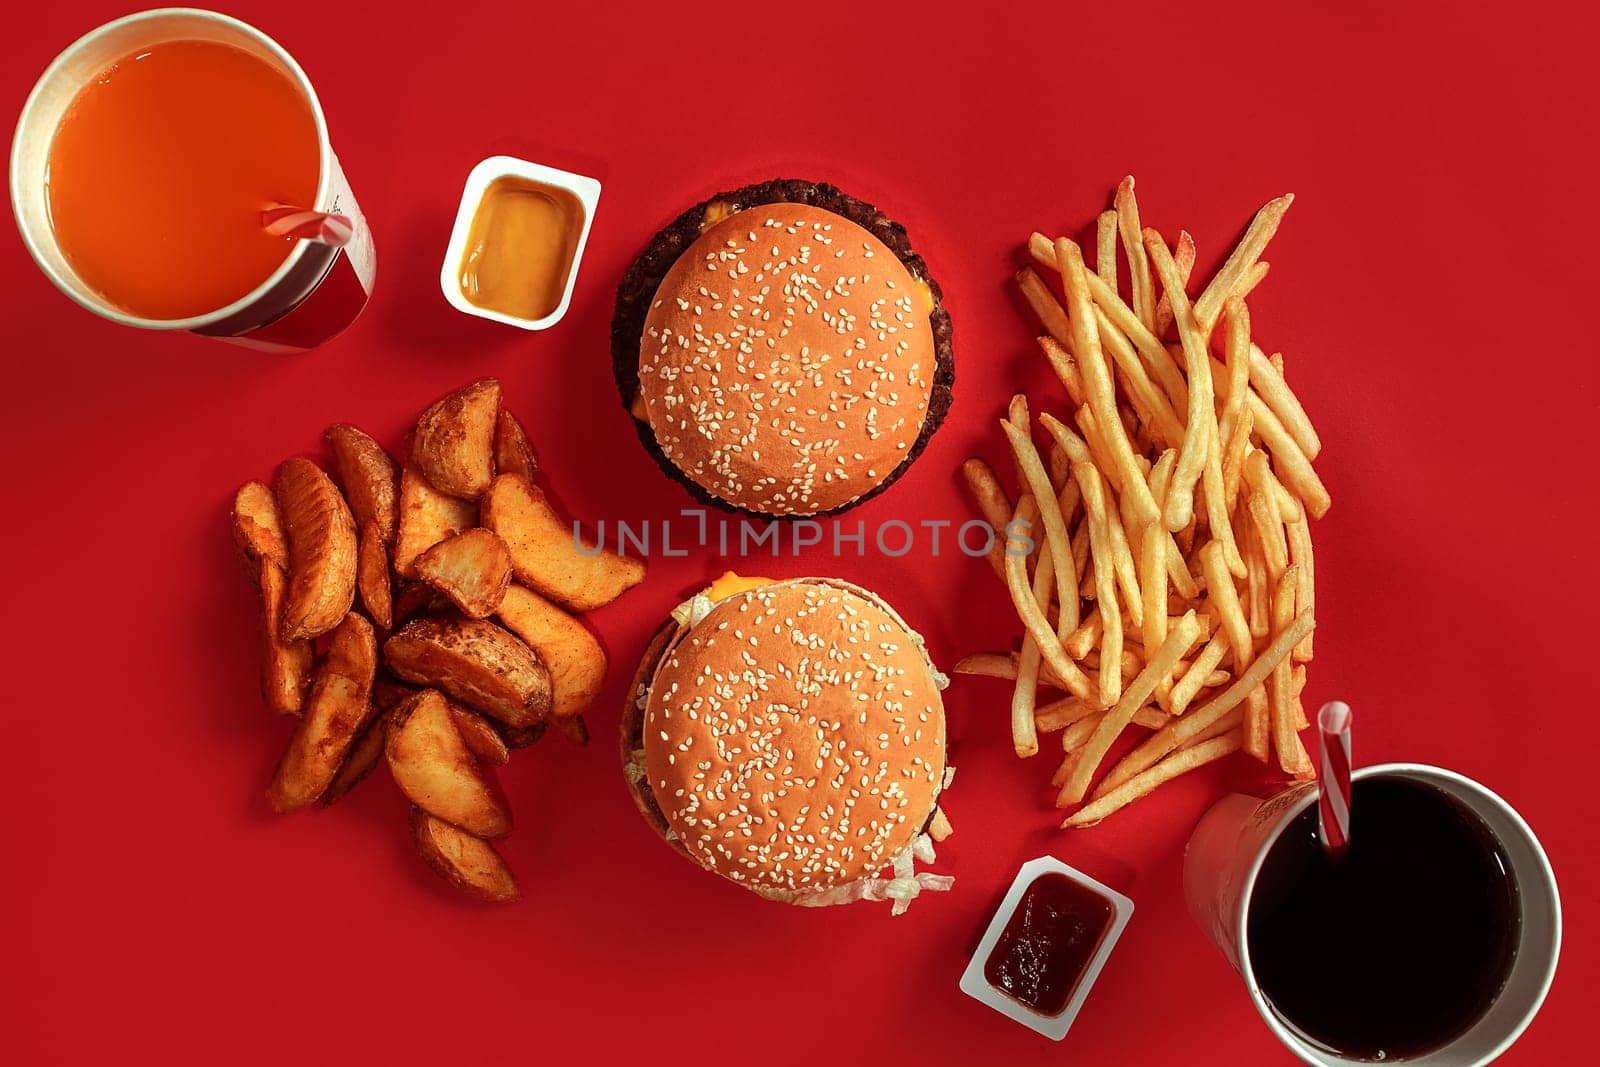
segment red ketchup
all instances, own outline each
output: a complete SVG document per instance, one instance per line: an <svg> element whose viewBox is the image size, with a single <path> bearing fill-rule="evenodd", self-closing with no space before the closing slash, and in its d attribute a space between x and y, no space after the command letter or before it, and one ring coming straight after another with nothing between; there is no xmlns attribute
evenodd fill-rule
<svg viewBox="0 0 1600 1067"><path fill-rule="evenodd" d="M992 986L1040 1015L1055 1016L1063 1012L1115 917L1112 901L1061 873L1045 873L1029 884L985 964L984 975Z"/></svg>

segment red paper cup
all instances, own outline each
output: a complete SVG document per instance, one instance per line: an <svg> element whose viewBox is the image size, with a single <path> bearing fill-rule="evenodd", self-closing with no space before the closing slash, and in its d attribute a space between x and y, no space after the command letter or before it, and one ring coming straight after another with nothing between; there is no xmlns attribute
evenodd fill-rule
<svg viewBox="0 0 1600 1067"><path fill-rule="evenodd" d="M11 202L18 226L28 250L51 281L76 302L110 321L146 329L184 330L267 351L302 351L328 340L352 324L367 304L377 266L372 237L331 146L321 105L303 70L279 44L246 23L218 13L196 9L170 8L137 13L100 26L74 42L51 63L35 86L21 113L13 142L10 172ZM198 316L181 319L149 319L131 315L112 305L79 278L59 248L49 219L45 177L51 143L66 110L81 88L112 63L141 48L182 40L212 41L240 48L277 68L298 87L313 115L319 138L319 179L313 210L347 217L355 227L352 238L342 249L303 239L276 270L253 291L233 303Z"/></svg>
<svg viewBox="0 0 1600 1067"><path fill-rule="evenodd" d="M1543 849L1527 824L1505 801L1481 785L1454 772L1417 764L1384 764L1356 769L1352 782L1375 776L1410 778L1439 788L1482 819L1504 848L1517 878L1521 911L1516 958L1502 992L1471 1028L1441 1049L1400 1061L1411 1067L1474 1067L1492 1062L1516 1040L1538 1012L1553 979L1561 941L1561 910L1554 874ZM1339 1056L1308 1041L1281 1017L1261 991L1252 968L1246 934L1253 890L1266 856L1286 826L1319 800L1316 782L1298 784L1267 800L1236 794L1222 799L1200 820L1186 848L1183 874L1185 895L1194 918L1245 981L1258 1013L1286 1048L1314 1067L1353 1067L1371 1062Z"/></svg>

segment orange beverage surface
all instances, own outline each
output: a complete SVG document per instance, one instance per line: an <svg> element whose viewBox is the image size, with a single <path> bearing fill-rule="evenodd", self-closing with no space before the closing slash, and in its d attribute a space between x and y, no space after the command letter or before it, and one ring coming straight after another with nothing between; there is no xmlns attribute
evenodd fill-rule
<svg viewBox="0 0 1600 1067"><path fill-rule="evenodd" d="M47 181L51 223L63 254L86 283L127 313L150 319L181 319L221 309L256 288L287 258L296 240L266 234L259 213L276 204L311 208L318 187L319 149L315 117L295 83L274 67L241 49L213 42L181 41L154 46L118 60L82 89L66 112L50 148Z"/></svg>

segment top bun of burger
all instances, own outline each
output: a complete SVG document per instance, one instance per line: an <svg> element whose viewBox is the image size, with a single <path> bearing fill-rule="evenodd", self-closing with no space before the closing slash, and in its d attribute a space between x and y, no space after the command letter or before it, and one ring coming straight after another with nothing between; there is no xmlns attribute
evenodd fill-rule
<svg viewBox="0 0 1600 1067"><path fill-rule="evenodd" d="M741 510L774 515L811 515L848 505L884 483L913 451L927 417L937 367L927 292L895 254L867 229L830 211L800 203L769 203L733 214L710 227L679 256L656 290L639 344L639 411L668 461L709 494Z"/></svg>
<svg viewBox="0 0 1600 1067"><path fill-rule="evenodd" d="M666 644L642 698L643 785L651 795L640 810L660 814L670 840L699 865L764 896L794 902L875 875L907 852L931 819L945 775L945 733L940 683L916 636L886 605L853 586L824 579L797 579L729 595Z"/></svg>

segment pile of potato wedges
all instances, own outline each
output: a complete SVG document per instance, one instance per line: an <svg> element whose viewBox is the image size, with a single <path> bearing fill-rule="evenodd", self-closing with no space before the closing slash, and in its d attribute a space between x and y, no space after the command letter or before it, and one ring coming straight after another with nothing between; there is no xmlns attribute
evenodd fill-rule
<svg viewBox="0 0 1600 1067"><path fill-rule="evenodd" d="M249 481L234 495L232 535L261 602L261 694L269 710L299 718L266 795L279 813L334 803L382 763L410 803L410 831L423 860L454 885L480 898L502 902L518 897L517 883L491 842L512 831L512 815L492 771L551 728L580 745L588 739L582 714L603 687L607 659L596 637L572 614L603 606L644 579L645 563L581 542L539 488L536 458L517 419L501 406L501 384L486 377L429 406L408 436L398 464L371 436L346 423L327 428L332 474L307 458L289 458L277 468L271 484Z"/></svg>

